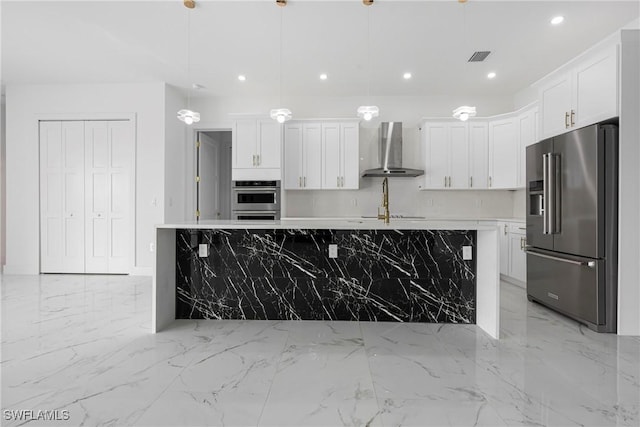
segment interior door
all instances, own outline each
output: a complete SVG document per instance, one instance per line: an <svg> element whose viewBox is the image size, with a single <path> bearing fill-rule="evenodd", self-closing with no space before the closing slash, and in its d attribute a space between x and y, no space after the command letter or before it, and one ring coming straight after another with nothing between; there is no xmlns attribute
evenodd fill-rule
<svg viewBox="0 0 640 427"><path fill-rule="evenodd" d="M134 136L131 121L109 121L108 125L109 135L109 180L110 185L109 224L109 256L108 260L109 268L108 273L128 273L130 266L130 250L132 246L131 229L131 172L133 168Z"/></svg>
<svg viewBox="0 0 640 427"><path fill-rule="evenodd" d="M109 151L109 130L107 121L86 122L85 131L85 150L86 180L85 215L86 273L108 273L109 235L109 206L110 202Z"/></svg>
<svg viewBox="0 0 640 427"><path fill-rule="evenodd" d="M84 183L85 179L84 168L84 121L69 121L65 122L40 122L40 143L41 217L41 273L83 273L85 269L84 231Z"/></svg>
<svg viewBox="0 0 640 427"><path fill-rule="evenodd" d="M219 170L219 145L202 134L200 138L199 157L199 175L200 179L199 184L199 207L200 214L199 219L204 220L209 220L218 219L220 214L219 209L219 191L220 187Z"/></svg>

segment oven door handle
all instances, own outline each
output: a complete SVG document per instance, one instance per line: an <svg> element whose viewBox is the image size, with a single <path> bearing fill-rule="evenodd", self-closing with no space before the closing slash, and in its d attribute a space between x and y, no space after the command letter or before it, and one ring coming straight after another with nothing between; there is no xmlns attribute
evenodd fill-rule
<svg viewBox="0 0 640 427"><path fill-rule="evenodd" d="M262 188L258 188L250 190L243 187L241 188L234 188L234 191L238 193L252 193L261 192L259 193L267 192L271 192L275 193L277 189L277 187Z"/></svg>

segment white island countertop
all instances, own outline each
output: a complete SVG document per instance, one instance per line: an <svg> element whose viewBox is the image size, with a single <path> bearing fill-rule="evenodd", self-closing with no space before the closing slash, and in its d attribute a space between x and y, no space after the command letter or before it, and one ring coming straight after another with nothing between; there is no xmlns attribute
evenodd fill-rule
<svg viewBox="0 0 640 427"><path fill-rule="evenodd" d="M223 220L206 220L197 222L193 221L178 223L157 225L156 228L183 229L326 229L363 230L484 230L493 230L494 226L479 224L477 220L442 220L420 219L391 219L389 224L385 224L382 220L371 218L301 218L297 219L287 219L272 221L245 221Z"/></svg>

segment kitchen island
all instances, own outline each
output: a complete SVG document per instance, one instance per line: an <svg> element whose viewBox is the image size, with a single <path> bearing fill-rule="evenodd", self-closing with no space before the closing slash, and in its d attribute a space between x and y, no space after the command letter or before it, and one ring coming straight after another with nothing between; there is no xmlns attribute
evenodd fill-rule
<svg viewBox="0 0 640 427"><path fill-rule="evenodd" d="M156 228L156 264L154 270L153 332L167 328L175 319L342 320L454 323L476 324L494 338L499 338L499 296L498 237L496 227L480 225L474 221L392 220L390 224L368 219L299 219L275 221L217 221L161 225Z"/></svg>

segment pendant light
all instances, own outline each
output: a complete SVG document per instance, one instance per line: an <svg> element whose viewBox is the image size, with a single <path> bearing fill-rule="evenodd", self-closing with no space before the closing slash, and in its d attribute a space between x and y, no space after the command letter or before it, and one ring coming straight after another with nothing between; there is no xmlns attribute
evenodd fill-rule
<svg viewBox="0 0 640 427"><path fill-rule="evenodd" d="M283 40L283 10L287 3L287 0L276 0L276 4L282 8L280 12L280 26L279 69L279 100L280 106L282 103L282 62ZM282 108L272 109L270 112L270 117L275 120L279 123L284 123L292 118L292 113L289 109L280 107Z"/></svg>
<svg viewBox="0 0 640 427"><path fill-rule="evenodd" d="M190 65L190 11L188 10L195 8L195 0L184 0L184 5L187 9L187 18L186 51L186 63L187 77L190 83L187 94L187 108L179 110L177 113L177 118L181 121L188 125L195 123L200 121L200 113L190 110L190 97L192 85L191 86Z"/></svg>
<svg viewBox="0 0 640 427"><path fill-rule="evenodd" d="M370 98L370 74L371 70L370 35L370 8L367 11L367 98L371 99ZM372 118L379 116L379 107L372 105L364 105L357 108L357 116L369 122ZM366 6L370 6L373 4L373 0L363 0L363 4Z"/></svg>

